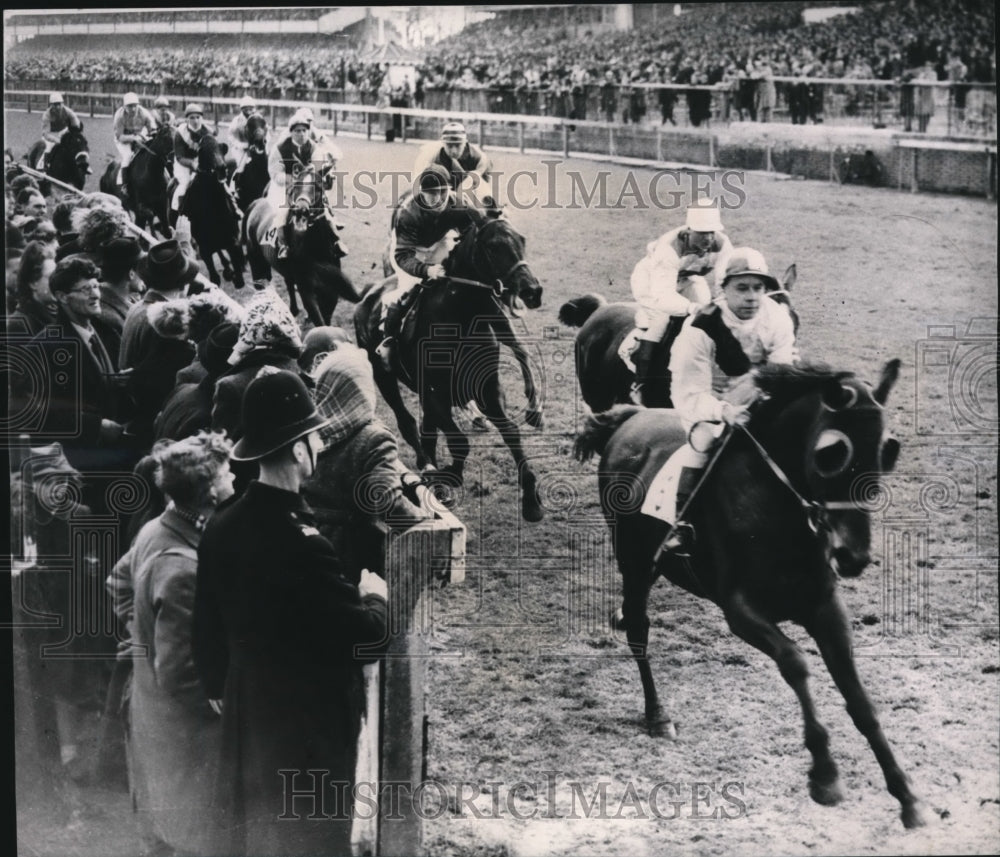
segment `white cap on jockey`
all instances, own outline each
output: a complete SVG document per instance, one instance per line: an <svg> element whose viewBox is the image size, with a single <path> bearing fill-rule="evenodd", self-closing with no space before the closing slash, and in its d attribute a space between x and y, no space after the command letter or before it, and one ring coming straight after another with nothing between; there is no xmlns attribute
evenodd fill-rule
<svg viewBox="0 0 1000 857"><path fill-rule="evenodd" d="M730 278L742 275L751 275L759 277L767 283L769 289L779 289L780 285L775 277L770 274L767 264L762 254L757 250L747 247L741 247L733 250L727 263L722 285L724 287Z"/></svg>
<svg viewBox="0 0 1000 857"><path fill-rule="evenodd" d="M312 117L311 112L307 112L307 109L299 109L289 118L288 127L290 130L297 125L304 125L311 128L312 122Z"/></svg>
<svg viewBox="0 0 1000 857"><path fill-rule="evenodd" d="M198 103L189 103L185 109L185 117L190 116L194 114L203 115L204 111L202 105Z"/></svg>
<svg viewBox="0 0 1000 857"><path fill-rule="evenodd" d="M721 220L718 206L692 206L687 209L686 227L696 232L716 232L724 230Z"/></svg>
<svg viewBox="0 0 1000 857"><path fill-rule="evenodd" d="M137 105L140 103L137 94L133 92L129 92L124 95L123 102L124 106Z"/></svg>
<svg viewBox="0 0 1000 857"><path fill-rule="evenodd" d="M249 107L255 107L256 103L254 99L249 95L245 95L240 99L239 106L240 108Z"/></svg>
<svg viewBox="0 0 1000 857"><path fill-rule="evenodd" d="M154 106L158 108L163 107L169 107L170 103L169 99L161 95L154 100Z"/></svg>
<svg viewBox="0 0 1000 857"><path fill-rule="evenodd" d="M467 133L463 124L459 122L451 122L444 125L441 134L441 138L443 142L463 143L467 141Z"/></svg>
<svg viewBox="0 0 1000 857"><path fill-rule="evenodd" d="M63 104L63 97L61 93L55 92L51 92L49 96L49 104Z"/></svg>

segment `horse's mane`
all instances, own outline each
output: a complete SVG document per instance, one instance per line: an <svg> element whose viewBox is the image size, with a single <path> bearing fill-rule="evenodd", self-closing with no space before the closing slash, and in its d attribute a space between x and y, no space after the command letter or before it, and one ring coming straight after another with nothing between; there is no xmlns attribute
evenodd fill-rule
<svg viewBox="0 0 1000 857"><path fill-rule="evenodd" d="M835 369L824 363L816 362L795 365L779 364L767 364L754 369L754 380L758 389L767 394L772 403L782 403L802 396L814 391L828 389L832 383L839 385L842 381L855 377L853 372Z"/></svg>

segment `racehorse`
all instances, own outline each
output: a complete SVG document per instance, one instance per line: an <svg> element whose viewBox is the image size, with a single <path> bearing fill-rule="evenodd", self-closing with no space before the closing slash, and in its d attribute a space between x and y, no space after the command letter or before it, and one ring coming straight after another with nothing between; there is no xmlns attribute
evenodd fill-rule
<svg viewBox="0 0 1000 857"><path fill-rule="evenodd" d="M82 122L79 129L68 128L50 152L49 162L45 171L53 179L70 184L80 190L84 187L87 176L93 173L90 164L89 145L83 133ZM26 159L29 166L35 168L44 151L45 141L39 140L31 148L27 154ZM43 194L48 196L52 190L49 182L40 180L39 187Z"/></svg>
<svg viewBox="0 0 1000 857"><path fill-rule="evenodd" d="M346 254L326 206L323 177L310 167L303 170L297 178L291 196L294 202L288 218L290 236L287 259L278 260L271 232L276 215L266 197L253 202L244 217L243 229L251 271L255 283L271 280L271 268L275 268L285 281L291 312L296 316L299 311L295 289L300 293L303 307L314 326L328 325L340 297L356 304L360 297L353 284L341 269L341 259Z"/></svg>
<svg viewBox="0 0 1000 857"><path fill-rule="evenodd" d="M879 491L879 475L893 469L900 444L886 433L884 404L899 374L899 360L887 362L874 389L845 372L774 365L759 369L755 383L764 396L753 408L746 428L728 429L685 511L697 534L689 556L678 556L661 549L669 524L640 512L652 479L673 451L685 442L685 431L673 411L622 405L589 417L576 443L576 456L583 461L601 453L598 475L601 507L613 534L615 554L623 581L623 598L618 627L623 626L639 669L645 700L645 722L652 736L674 736L674 725L658 699L647 653L649 626L647 607L651 587L661 574L679 587L720 606L732 632L776 661L780 672L799 699L805 722L805 743L813 758L809 776L811 798L824 805L841 801L837 769L829 751L827 732L817 719L807 684L808 668L801 650L778 629L779 622L790 621L802 626L815 641L858 729L866 737L883 771L889 792L900 801L904 826L911 828L922 823L917 801L886 740L853 663L850 620L837 590L837 576L857 577L870 561L870 514L864 504ZM692 429L692 444L701 445L699 426Z"/></svg>
<svg viewBox="0 0 1000 857"><path fill-rule="evenodd" d="M268 158L265 144L267 133L267 121L265 117L255 114L246 121L246 132L248 147L243 168L233 179L237 202L240 209L246 212L254 201L263 196L270 180L268 169ZM233 161L233 170L237 164Z"/></svg>
<svg viewBox="0 0 1000 857"><path fill-rule="evenodd" d="M575 341L576 371L583 399L593 412L605 411L616 404L626 404L632 401L630 395L634 374L619 356L619 350L626 337L635 327L636 303L609 303L600 294L589 294L564 303L559 311L559 321L568 326L579 329ZM644 402L650 406L671 408L669 362L670 348L684 321L684 317L672 317L663 340L658 347L653 359L655 383L645 385ZM798 317L790 304L790 292L797 278L797 267L793 264L784 273L781 289L767 292L771 298L788 309L797 333Z"/></svg>
<svg viewBox="0 0 1000 857"><path fill-rule="evenodd" d="M212 282L219 286L220 279L213 263L213 254L218 254L223 264L223 276L234 283L235 288L242 288L244 284L243 272L244 255L240 240L240 213L225 186L224 144L219 144L215 137L209 134L203 137L199 145L197 167L185 193L181 211L190 219L192 235L200 256L205 263Z"/></svg>
<svg viewBox="0 0 1000 857"><path fill-rule="evenodd" d="M397 283L393 276L366 293L354 315L357 342L369 352L377 385L395 414L401 434L417 453L418 468L435 467L432 477L447 487L461 485L470 443L452 417L452 408L473 401L500 432L517 465L522 483L522 516L529 521L540 521L544 514L537 488L537 479L523 451L520 432L516 423L508 416L499 374L500 343L521 349L522 371L530 378L527 356L517 341L505 312L519 298L529 310L541 306L542 288L524 260L525 241L505 219L491 219L466 231L444 263L446 278L419 289L397 340L398 377L419 396L422 413L421 431L402 400L397 377L388 372L374 352L381 338L378 332L380 296ZM528 424L541 427L541 415L533 380L526 392L529 398ZM444 432L453 462L442 468L437 467L437 432Z"/></svg>
<svg viewBox="0 0 1000 857"><path fill-rule="evenodd" d="M174 142L174 132L170 126L162 124L148 142L136 144L137 150L127 168L126 190L123 199L126 208L134 213L136 225L151 231L155 228L160 234L168 238L173 235L169 222L169 211L168 176L171 171ZM116 179L121 163L116 159L111 161L102 176L99 185L102 192L121 197Z"/></svg>

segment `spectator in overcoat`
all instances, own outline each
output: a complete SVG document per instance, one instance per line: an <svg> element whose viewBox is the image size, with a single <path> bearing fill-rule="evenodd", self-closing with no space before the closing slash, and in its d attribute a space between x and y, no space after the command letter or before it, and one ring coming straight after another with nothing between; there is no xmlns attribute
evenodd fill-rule
<svg viewBox="0 0 1000 857"><path fill-rule="evenodd" d="M298 493L303 481L312 475L322 444L318 431L330 421L316 411L307 388L297 373L264 368L246 389L243 413L245 434L234 449L234 460L259 462L260 476L241 497L212 515L199 546L194 616L194 658L208 698L222 700L222 753L215 802L219 835L218 853L269 856L351 854L350 834L357 738L364 709L362 664L378 659L387 642L386 588L383 579L366 571L355 585L331 543L320 534L310 510ZM319 797L314 812L287 813L292 790L315 789Z"/></svg>

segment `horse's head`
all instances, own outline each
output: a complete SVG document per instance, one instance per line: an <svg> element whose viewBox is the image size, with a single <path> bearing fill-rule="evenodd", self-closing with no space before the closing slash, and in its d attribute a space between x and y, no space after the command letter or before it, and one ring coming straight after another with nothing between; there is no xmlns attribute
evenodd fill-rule
<svg viewBox="0 0 1000 857"><path fill-rule="evenodd" d="M324 220L325 203L322 182L314 167L307 167L299 172L295 179L291 194L291 207L288 220L294 234L303 237L315 224L318 228L323 225L318 222Z"/></svg>
<svg viewBox="0 0 1000 857"><path fill-rule="evenodd" d="M253 114L247 120L245 127L246 140L251 147L263 149L267 134L267 121L264 116L257 114Z"/></svg>
<svg viewBox="0 0 1000 857"><path fill-rule="evenodd" d="M147 147L155 154L165 159L173 153L174 145L174 129L169 124L161 124L150 139Z"/></svg>
<svg viewBox="0 0 1000 857"><path fill-rule="evenodd" d="M82 122L78 128L69 127L61 139L59 144L67 159L72 161L73 167L78 174L79 181L78 186L82 188L82 183L92 171L90 163L89 144L83 133L83 127ZM53 163L58 156L53 153Z"/></svg>
<svg viewBox="0 0 1000 857"><path fill-rule="evenodd" d="M488 283L500 282L502 286L501 298L510 309L514 309L515 301L519 298L528 309L535 309L541 306L543 289L525 261L525 240L506 219L491 219L468 234L455 252L455 261L449 268L462 264L463 257L476 279Z"/></svg>
<svg viewBox="0 0 1000 857"><path fill-rule="evenodd" d="M768 397L755 411L749 428L762 442L804 499L814 504L812 511L825 521L829 531L829 547L841 576L857 576L869 563L871 542L870 519L871 505L881 497L880 475L894 469L900 443L886 432L884 405L900 371L898 359L885 364L879 383L874 389L849 373L837 373L824 369L794 369L782 366L764 367L757 373L757 385Z"/></svg>
<svg viewBox="0 0 1000 857"><path fill-rule="evenodd" d="M224 144L220 144L212 134L207 134L201 138L198 149L197 172L214 176L214 177L221 180L225 178L225 154L228 148Z"/></svg>

